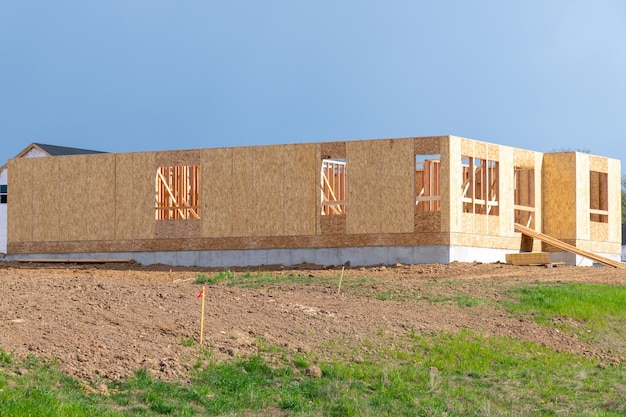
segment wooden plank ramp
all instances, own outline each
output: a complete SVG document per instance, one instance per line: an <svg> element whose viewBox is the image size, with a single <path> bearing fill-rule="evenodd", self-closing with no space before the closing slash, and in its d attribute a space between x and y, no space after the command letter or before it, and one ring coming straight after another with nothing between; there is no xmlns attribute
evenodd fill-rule
<svg viewBox="0 0 626 417"><path fill-rule="evenodd" d="M568 244L555 238L516 223L514 225L516 231L528 236L538 239L553 246L557 247L566 251L574 253L605 265L617 268L626 268L626 264L589 252L577 248L577 247Z"/></svg>

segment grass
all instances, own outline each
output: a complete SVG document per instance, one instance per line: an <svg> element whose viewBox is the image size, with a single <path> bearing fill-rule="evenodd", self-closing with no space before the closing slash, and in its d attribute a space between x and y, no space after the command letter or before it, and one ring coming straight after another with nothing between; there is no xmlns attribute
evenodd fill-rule
<svg viewBox="0 0 626 417"><path fill-rule="evenodd" d="M0 369L0 416L36 415L41 416L86 415L124 416L263 415L269 410L280 415L305 416L384 416L443 415L454 416L477 415L571 415L616 416L626 414L626 374L623 367L601 368L592 360L552 351L536 344L499 337L488 337L469 331L454 334L440 333L428 335L409 334L395 345L367 355L359 362L341 359L363 346L350 346L337 341L337 359L324 360L313 354L284 354L281 362L269 364L261 354L231 362L206 362L192 371L191 384L169 383L153 379L145 370L139 370L130 379L109 385L108 396L86 389L79 382L61 374L54 366L31 360L28 364L4 361ZM315 362L324 372L321 378L305 376L304 369ZM14 372L26 365L28 372Z"/></svg>
<svg viewBox="0 0 626 417"><path fill-rule="evenodd" d="M623 365L603 366L596 360L554 351L538 344L502 337L494 337L467 330L426 334L409 330L403 337L390 337L382 330L367 340L332 340L306 353L292 351L259 340L257 355L224 362L216 361L205 348L183 338L180 343L196 350L198 359L190 374L190 383L166 382L154 379L146 370L138 370L129 379L109 384L104 392L96 390L98 382L88 385L63 375L54 363L46 363L36 358L17 359L12 353L0 350L0 416L206 416L210 415L249 416L273 415L294 416L501 416L547 415L622 416L626 414L626 370ZM572 331L590 330L597 344L623 339L622 329L626 328L625 287L578 284L534 284L510 290L508 294L514 301L505 304L510 314L533 318L543 325L552 326L562 322L571 323ZM300 277L277 277L264 273L251 273L246 278L226 271L213 281L231 284L247 279L242 285L265 285L276 282L299 283ZM476 299L462 293L438 302L453 302L470 307ZM308 376L306 370L311 364L322 368L322 378Z"/></svg>
<svg viewBox="0 0 626 417"><path fill-rule="evenodd" d="M538 324L557 327L562 331L573 333L586 340L595 341L602 341L611 345L614 350L617 349L626 357L626 343L623 337L623 330L626 326L626 286L617 286L571 283L560 283L558 284L538 284L515 289L509 292L518 301L506 304L509 311L516 314L530 314Z"/></svg>

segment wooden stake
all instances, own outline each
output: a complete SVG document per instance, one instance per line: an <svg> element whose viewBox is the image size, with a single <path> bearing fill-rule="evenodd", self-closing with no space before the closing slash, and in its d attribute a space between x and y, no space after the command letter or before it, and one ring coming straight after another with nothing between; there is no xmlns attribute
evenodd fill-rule
<svg viewBox="0 0 626 417"><path fill-rule="evenodd" d="M205 288L203 285L202 292L202 305L201 310L200 331L200 345L204 344L203 343L204 324L205 300Z"/></svg>
<svg viewBox="0 0 626 417"><path fill-rule="evenodd" d="M337 294L341 293L340 292L342 280L344 272L345 265L344 267L343 265L342 269L339 283Z"/></svg>

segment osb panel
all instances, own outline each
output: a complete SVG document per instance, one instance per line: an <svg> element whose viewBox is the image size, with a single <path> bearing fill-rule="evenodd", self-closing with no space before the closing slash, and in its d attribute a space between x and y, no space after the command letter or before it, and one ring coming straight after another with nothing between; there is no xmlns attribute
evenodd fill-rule
<svg viewBox="0 0 626 417"><path fill-rule="evenodd" d="M228 148L210 149L203 150L201 160L201 237L231 237L233 232L232 222L233 182L233 162L232 149Z"/></svg>
<svg viewBox="0 0 626 417"><path fill-rule="evenodd" d="M263 146L254 148L253 183L253 203L250 208L252 212L252 236L279 236L283 234L283 201L284 197L283 176L284 159L283 161L284 146Z"/></svg>
<svg viewBox="0 0 626 417"><path fill-rule="evenodd" d="M160 220L155 222L155 238L160 239L183 238L195 238L200 237L200 227L201 223L200 220L191 219L181 220Z"/></svg>
<svg viewBox="0 0 626 417"><path fill-rule="evenodd" d="M500 217L483 214L478 214L464 213L474 217L474 227L473 234L480 235L500 235ZM513 228L513 224L511 222L511 228ZM512 236L512 232L508 234Z"/></svg>
<svg viewBox="0 0 626 417"><path fill-rule="evenodd" d="M321 234L340 235L346 235L346 215L325 215L321 217Z"/></svg>
<svg viewBox="0 0 626 417"><path fill-rule="evenodd" d="M603 223L591 222L590 227L590 240L601 241L609 241L609 223Z"/></svg>
<svg viewBox="0 0 626 417"><path fill-rule="evenodd" d="M477 233L475 224L476 222L476 215L471 213L460 212L458 218L459 216L459 221L457 225L456 231L463 233L475 234Z"/></svg>
<svg viewBox="0 0 626 417"><path fill-rule="evenodd" d="M593 155L588 155L589 161L589 169L593 171L608 173L609 171L609 160L604 157Z"/></svg>
<svg viewBox="0 0 626 417"><path fill-rule="evenodd" d="M529 151L516 148L512 148L514 161L513 162L514 166L518 167L527 168L535 168L535 160L537 152Z"/></svg>
<svg viewBox="0 0 626 417"><path fill-rule="evenodd" d="M233 181L232 188L233 198L231 207L232 223L232 236L252 236L254 217L253 219L254 193L253 171L254 163L254 148L250 147L232 148L233 156Z"/></svg>
<svg viewBox="0 0 626 417"><path fill-rule="evenodd" d="M582 240L577 240L579 241L569 244L573 244L575 243L578 248L582 250L598 254L611 254L619 256L621 255L622 245L621 247L621 242L592 241Z"/></svg>
<svg viewBox="0 0 626 417"><path fill-rule="evenodd" d="M201 161L201 150L179 150L175 151L166 151L156 152L155 157L155 162L156 166L181 166L200 165Z"/></svg>
<svg viewBox="0 0 626 417"><path fill-rule="evenodd" d="M487 159L489 159L487 155L488 155L488 150L487 143L484 142L474 141L473 148L473 153L466 156L472 156L476 158Z"/></svg>
<svg viewBox="0 0 626 417"><path fill-rule="evenodd" d="M441 226L441 212L433 211L428 212L418 212L415 214L414 229L416 234L425 233L433 233L440 232Z"/></svg>
<svg viewBox="0 0 626 417"><path fill-rule="evenodd" d="M517 251L520 247L520 236L510 237L505 236L483 235L456 233L452 233L450 236L450 244L462 246L512 250Z"/></svg>
<svg viewBox="0 0 626 417"><path fill-rule="evenodd" d="M11 253L10 246L11 242L27 242L32 240L32 236L33 226L32 222L33 216L32 212L33 194L33 173L34 163L36 158L27 158L23 159L10 159L8 162L8 170L10 174L8 177L8 189L10 192L10 200L7 209L7 228L8 252Z"/></svg>
<svg viewBox="0 0 626 417"><path fill-rule="evenodd" d="M283 230L285 236L298 235L315 235L315 229L317 213L316 204L319 191L319 184L316 170L317 164L315 144L303 144L301 145L288 145L284 146L283 185L284 189L283 198Z"/></svg>
<svg viewBox="0 0 626 417"><path fill-rule="evenodd" d="M134 154L128 153L115 154L115 220L115 238L119 240L134 238L133 234L135 218L134 219L135 204L133 192L134 191L133 182L134 158ZM153 171L156 177L156 169L151 166L151 171ZM155 196L152 199L154 205Z"/></svg>
<svg viewBox="0 0 626 417"><path fill-rule="evenodd" d="M378 208L382 213L382 233L411 233L414 229L415 184L414 186L415 170L414 139L392 139L378 142L382 161L380 176L381 181L379 194L383 204Z"/></svg>
<svg viewBox="0 0 626 417"><path fill-rule="evenodd" d="M116 187L115 233L116 239L151 239L154 235L155 211L155 190L156 176L155 153L132 153L130 154L117 154L115 166L116 176L115 181Z"/></svg>
<svg viewBox="0 0 626 417"><path fill-rule="evenodd" d="M500 159L500 153L504 148L508 148L501 145L493 144L486 144L486 153L484 157L486 159L493 161L499 161Z"/></svg>
<svg viewBox="0 0 626 417"><path fill-rule="evenodd" d="M66 232L60 228L60 208L73 198L72 182L66 183L59 175L59 168L58 161L63 158L40 157L35 159L32 173L33 177L32 224L32 239L35 241L53 241L60 240L60 236ZM12 172L10 172L9 179L12 175ZM64 224L68 224L67 220Z"/></svg>
<svg viewBox="0 0 626 417"><path fill-rule="evenodd" d="M59 162L59 184L62 184L63 192L59 199L59 236L57 240L64 241L81 240L85 240L87 236L87 219L84 214L88 210L87 177L87 156L83 155L76 156L68 156L56 158Z"/></svg>
<svg viewBox="0 0 626 417"><path fill-rule="evenodd" d="M375 141L356 141L347 143L346 188L347 200L347 230L348 234L380 233L382 229L382 205L389 203L381 198L383 190L381 186L382 180L381 142Z"/></svg>
<svg viewBox="0 0 626 417"><path fill-rule="evenodd" d="M156 181L156 174L155 153L134 153L132 161L133 190L132 195L134 203L133 217L135 218L133 230L133 238L138 239L153 239L155 231L155 205L156 197L155 193Z"/></svg>
<svg viewBox="0 0 626 417"><path fill-rule="evenodd" d="M322 233L321 220L321 212L322 208L321 197L321 173L322 161L321 144L315 144L315 210L315 234L318 235Z"/></svg>
<svg viewBox="0 0 626 417"><path fill-rule="evenodd" d="M576 235L576 196L577 192L576 175L576 160L575 153L549 153L544 155L543 163L542 190L543 209L542 214L543 233L559 239L573 239Z"/></svg>
<svg viewBox="0 0 626 417"><path fill-rule="evenodd" d="M417 155L427 155L440 154L440 145L441 141L448 137L442 136L438 136L436 137L422 137L414 138L414 153Z"/></svg>
<svg viewBox="0 0 626 417"><path fill-rule="evenodd" d="M474 157L483 159L487 159L487 143L469 139L465 138L460 138L461 146L461 156Z"/></svg>
<svg viewBox="0 0 626 417"><path fill-rule="evenodd" d="M321 159L339 159L346 158L346 142L328 142L324 143L320 143Z"/></svg>
<svg viewBox="0 0 626 417"><path fill-rule="evenodd" d="M112 154L104 154L100 155L90 155L88 159L87 172L87 210L83 213L87 221L87 239L92 240L110 240L115 238L115 156Z"/></svg>
<svg viewBox="0 0 626 417"><path fill-rule="evenodd" d="M463 156L479 158L494 161L498 161L499 157L500 149L501 145L492 144L480 141L473 140L465 138L460 138L461 144L461 155Z"/></svg>

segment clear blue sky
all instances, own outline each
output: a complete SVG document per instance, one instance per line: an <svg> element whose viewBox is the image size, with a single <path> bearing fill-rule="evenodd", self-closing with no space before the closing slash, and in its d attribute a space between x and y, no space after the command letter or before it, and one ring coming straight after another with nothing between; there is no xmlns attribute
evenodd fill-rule
<svg viewBox="0 0 626 417"><path fill-rule="evenodd" d="M292 1L170 1L154 0L56 1L0 0L0 166L32 142L116 152L159 150L450 134L539 151L574 149L619 159L626 166L626 0L570 0Z"/></svg>

